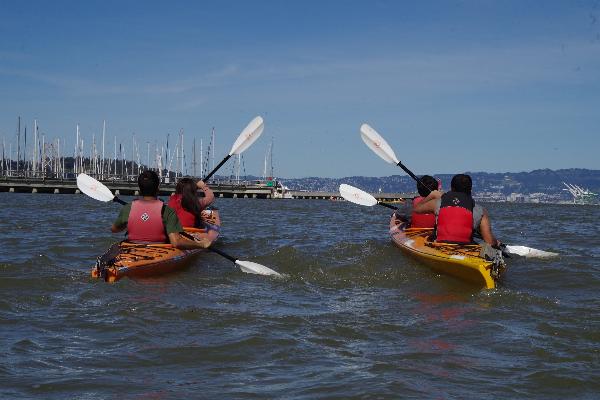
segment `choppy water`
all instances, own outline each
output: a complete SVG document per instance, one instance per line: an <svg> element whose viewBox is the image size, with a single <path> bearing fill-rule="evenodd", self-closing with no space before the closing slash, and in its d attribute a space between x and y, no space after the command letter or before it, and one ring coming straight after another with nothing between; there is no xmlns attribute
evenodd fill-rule
<svg viewBox="0 0 600 400"><path fill-rule="evenodd" d="M226 260L212 253L199 258L182 272L142 282L125 279L113 285L89 279L89 271L94 259L119 237L109 233L109 226L118 211L118 204L97 202L82 195L40 195L0 193L0 294L0 398L89 399L272 398L308 399L321 398L464 398L597 399L600 392L600 206L489 204L495 231L504 242L560 252L561 257L550 260L511 259L509 269L498 290L480 290L449 277L438 275L404 256L391 245L388 235L388 211L382 207L365 208L342 202L300 200L280 201L240 199L217 199L224 225L220 247L241 259L259 262L288 275L285 280L245 274Z"/></svg>

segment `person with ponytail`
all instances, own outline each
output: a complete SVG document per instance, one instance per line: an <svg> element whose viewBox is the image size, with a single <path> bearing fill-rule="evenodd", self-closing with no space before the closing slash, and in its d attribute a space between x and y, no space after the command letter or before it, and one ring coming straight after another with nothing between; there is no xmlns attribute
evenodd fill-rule
<svg viewBox="0 0 600 400"><path fill-rule="evenodd" d="M175 193L169 199L168 205L175 210L178 217L184 227L195 227L200 228L204 227L201 214L203 210L213 203L215 197L211 189L201 180L196 181L188 177L180 179L177 183ZM202 191L203 197L198 197L198 190Z"/></svg>

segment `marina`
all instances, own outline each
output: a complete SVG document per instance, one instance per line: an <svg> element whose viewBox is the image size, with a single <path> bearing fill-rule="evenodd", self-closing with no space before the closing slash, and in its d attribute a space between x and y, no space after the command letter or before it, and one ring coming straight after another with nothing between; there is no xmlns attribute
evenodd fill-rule
<svg viewBox="0 0 600 400"><path fill-rule="evenodd" d="M17 117L16 143L3 141L2 158L0 164L0 192L25 193L79 194L75 179L78 174L83 173L90 175L104 184L117 195L138 195L137 177L142 171L151 169L157 172L161 180L160 195L164 196L174 193L177 180L184 176L203 177L208 170L215 167L215 127L211 129L208 144L205 149L201 138L197 147L195 137L190 147L185 145L183 128L179 131L174 147L169 134L163 144L145 142L132 133L130 145L132 150L126 151L123 141L114 136L112 143L113 154L109 156L106 121L102 121L102 134L97 138L95 134L91 134L91 141L86 141L79 125L75 126L75 144L72 156L67 155L64 139L47 140L46 134L40 132L38 120L33 121L33 140L27 141L27 127L23 127L22 118ZM207 182L217 197L224 198L343 200L338 192L291 190L274 177L273 154L274 141L272 137L265 153L261 179L248 179L242 154L234 156L229 167L231 174L227 176L217 176ZM404 196L397 193L378 193L380 201L398 201ZM191 151L191 164L185 161Z"/></svg>

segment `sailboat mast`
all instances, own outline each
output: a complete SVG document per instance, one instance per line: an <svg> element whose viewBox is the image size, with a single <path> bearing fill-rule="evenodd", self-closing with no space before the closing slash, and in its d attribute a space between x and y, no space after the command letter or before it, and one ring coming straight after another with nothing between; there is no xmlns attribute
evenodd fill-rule
<svg viewBox="0 0 600 400"><path fill-rule="evenodd" d="M45 177L46 175L46 168L45 163L46 165L45 144L45 134L42 134L42 145L41 154L42 154L40 162L40 171L42 176Z"/></svg>
<svg viewBox="0 0 600 400"><path fill-rule="evenodd" d="M263 180L266 180L267 172L267 159L268 151L266 155L265 153L264 163L263 172Z"/></svg>
<svg viewBox="0 0 600 400"><path fill-rule="evenodd" d="M214 170L215 166L215 148L216 150L215 143L215 129L213 126L212 131L211 141L212 147L211 145L212 155L212 169L210 170Z"/></svg>
<svg viewBox="0 0 600 400"><path fill-rule="evenodd" d="M63 155L62 162L62 177L64 180L65 174L65 158ZM64 143L64 140L63 141Z"/></svg>
<svg viewBox="0 0 600 400"><path fill-rule="evenodd" d="M131 175L134 175L134 169L135 151L135 133L132 133L132 150L131 169Z"/></svg>
<svg viewBox="0 0 600 400"><path fill-rule="evenodd" d="M80 173L78 164L79 162L79 126L77 123L76 128L76 140L75 151L74 170L74 174L78 175L79 171Z"/></svg>
<svg viewBox="0 0 600 400"><path fill-rule="evenodd" d="M93 133L92 136L92 147L90 153L90 168L93 174L97 174L96 152L96 148L95 133Z"/></svg>
<svg viewBox="0 0 600 400"><path fill-rule="evenodd" d="M33 174L35 177L37 170L36 156L37 150L37 120L34 119L34 143L32 157L32 168Z"/></svg>
<svg viewBox="0 0 600 400"><path fill-rule="evenodd" d="M184 174L184 145L183 141L184 137L183 129L181 129L180 132L181 151L181 176L185 175Z"/></svg>
<svg viewBox="0 0 600 400"><path fill-rule="evenodd" d="M125 180L126 180L126 174L125 155L125 148L120 143L121 167L121 178Z"/></svg>
<svg viewBox="0 0 600 400"><path fill-rule="evenodd" d="M193 146L192 150L193 154L192 167L192 172L194 177L196 177L196 139L194 136L193 141Z"/></svg>
<svg viewBox="0 0 600 400"><path fill-rule="evenodd" d="M176 161L175 170L175 177L177 180L177 178L179 174L179 140L176 145L175 154Z"/></svg>
<svg viewBox="0 0 600 400"><path fill-rule="evenodd" d="M17 164L16 168L17 174L17 176L19 172L20 152L20 144L21 124L21 118L19 115L18 120L17 140Z"/></svg>
<svg viewBox="0 0 600 400"><path fill-rule="evenodd" d="M116 178L117 172L117 145L116 134L114 137L114 164L113 162L114 168L114 175ZM110 172L109 173L110 175Z"/></svg>
<svg viewBox="0 0 600 400"><path fill-rule="evenodd" d="M274 174L273 159L273 153L274 141L273 136L271 140L270 153L270 157L269 155L270 161L270 175L273 179L274 178Z"/></svg>
<svg viewBox="0 0 600 400"><path fill-rule="evenodd" d="M165 160L165 166L167 170L166 173L166 177L168 178L170 177L170 173L169 154L169 139L170 135L168 132L167 137L166 145Z"/></svg>
<svg viewBox="0 0 600 400"><path fill-rule="evenodd" d="M85 140L81 139L80 144L79 155L80 153L80 164L81 172L85 172L85 166L84 159L85 161L84 148L84 141Z"/></svg>
<svg viewBox="0 0 600 400"><path fill-rule="evenodd" d="M102 159L100 165L101 163L101 179L104 179L105 169L105 140L106 122L107 121L103 120L103 124L102 141Z"/></svg>

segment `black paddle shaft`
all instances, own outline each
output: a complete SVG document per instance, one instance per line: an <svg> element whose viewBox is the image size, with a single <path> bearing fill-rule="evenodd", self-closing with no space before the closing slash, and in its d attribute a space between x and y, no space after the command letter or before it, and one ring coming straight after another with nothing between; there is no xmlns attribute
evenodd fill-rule
<svg viewBox="0 0 600 400"><path fill-rule="evenodd" d="M128 204L128 203L122 200L116 196L113 198L113 202L116 202L121 204L124 205Z"/></svg>
<svg viewBox="0 0 600 400"><path fill-rule="evenodd" d="M416 175L405 166L403 165L401 161L399 161L397 165L401 168L410 176L420 185L428 191L431 192L431 190L426 186L423 183Z"/></svg>
<svg viewBox="0 0 600 400"><path fill-rule="evenodd" d="M205 177L201 180L204 182L207 182L214 174L231 156L231 154L229 154Z"/></svg>
<svg viewBox="0 0 600 400"><path fill-rule="evenodd" d="M378 200L377 204L394 210L398 210L398 207L396 207L392 205L382 202L379 202Z"/></svg>
<svg viewBox="0 0 600 400"><path fill-rule="evenodd" d="M236 263L237 259L228 254L227 254L220 250L211 246L212 247L208 247L208 250L218 254L226 258L231 261L231 262Z"/></svg>
<svg viewBox="0 0 600 400"><path fill-rule="evenodd" d="M234 263L238 260L237 259L230 255L225 253L222 251L211 246L210 246L206 249L212 252L216 253L226 258ZM181 235L193 241L195 241L195 237L193 235L189 234L186 232L180 232Z"/></svg>

